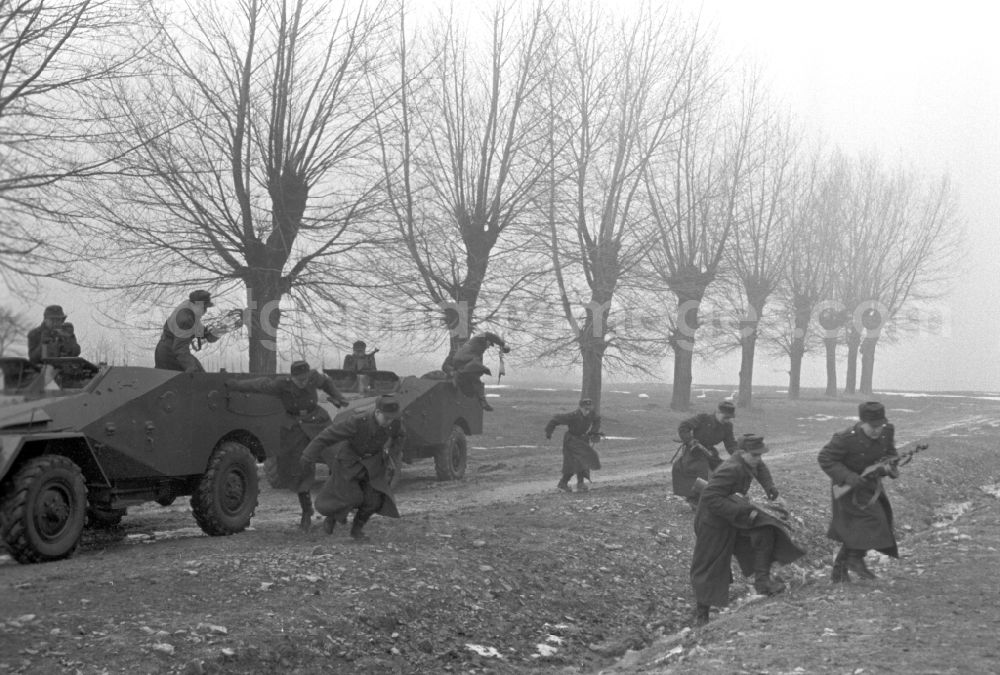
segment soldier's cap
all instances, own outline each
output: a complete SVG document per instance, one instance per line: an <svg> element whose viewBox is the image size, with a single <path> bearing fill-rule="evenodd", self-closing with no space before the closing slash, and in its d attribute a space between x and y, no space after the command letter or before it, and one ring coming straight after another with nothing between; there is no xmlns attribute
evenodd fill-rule
<svg viewBox="0 0 1000 675"><path fill-rule="evenodd" d="M204 302L207 308L213 306L211 299L211 294L205 290L194 290L189 295L189 302Z"/></svg>
<svg viewBox="0 0 1000 675"><path fill-rule="evenodd" d="M290 367L290 372L292 376L307 374L310 370L310 365L305 360L299 360L292 363Z"/></svg>
<svg viewBox="0 0 1000 675"><path fill-rule="evenodd" d="M763 454L769 450L768 446L764 443L764 437L761 435L750 433L742 435L737 445L744 451L754 454Z"/></svg>
<svg viewBox="0 0 1000 675"><path fill-rule="evenodd" d="M353 343L353 349L365 349L367 345L364 341L358 340Z"/></svg>
<svg viewBox="0 0 1000 675"><path fill-rule="evenodd" d="M870 401L859 404L859 417L860 421L872 424L884 424L887 422L884 405L875 401Z"/></svg>
<svg viewBox="0 0 1000 675"><path fill-rule="evenodd" d="M401 411L399 402L393 394L386 394L378 397L375 404L375 410L382 412L387 418L396 418L400 416Z"/></svg>
<svg viewBox="0 0 1000 675"><path fill-rule="evenodd" d="M593 403L592 399L588 398L582 398L579 402L580 407L581 406L591 406L594 404Z"/></svg>
<svg viewBox="0 0 1000 675"><path fill-rule="evenodd" d="M735 417L736 415L735 406L733 402L729 400L724 400L718 404L718 411L727 417Z"/></svg>
<svg viewBox="0 0 1000 675"><path fill-rule="evenodd" d="M46 319L52 318L61 319L65 319L66 315L60 305L50 305L45 308L43 316Z"/></svg>

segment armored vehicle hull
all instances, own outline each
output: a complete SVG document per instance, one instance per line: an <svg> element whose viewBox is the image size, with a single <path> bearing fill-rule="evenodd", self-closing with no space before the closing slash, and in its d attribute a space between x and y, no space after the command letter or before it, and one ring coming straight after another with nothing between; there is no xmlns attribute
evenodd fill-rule
<svg viewBox="0 0 1000 675"><path fill-rule="evenodd" d="M186 373L148 368L95 366L96 374L81 388L0 407L0 539L16 560L26 563L62 559L75 551L86 520L95 525L116 525L129 506L151 501L167 505L179 496L190 496L193 514L200 527L210 535L229 535L246 529L257 505L258 489L256 463L278 446L280 406L275 399L257 395L228 400L224 382L234 375L223 373Z"/></svg>

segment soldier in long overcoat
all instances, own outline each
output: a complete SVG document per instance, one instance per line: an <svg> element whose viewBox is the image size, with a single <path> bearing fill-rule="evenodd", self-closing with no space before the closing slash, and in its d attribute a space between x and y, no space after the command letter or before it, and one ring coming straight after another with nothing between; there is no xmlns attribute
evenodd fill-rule
<svg viewBox="0 0 1000 675"><path fill-rule="evenodd" d="M204 327L201 321L207 309L213 306L210 293L204 290L191 291L188 299L175 308L165 322L154 352L154 364L155 368L186 372L204 372L201 362L191 353L191 345L196 340L203 340L211 343L220 339Z"/></svg>
<svg viewBox="0 0 1000 675"><path fill-rule="evenodd" d="M310 490L314 474L302 475L301 455L308 443L332 421L328 412L318 404L318 391L324 391L338 408L349 404L330 377L311 369L306 361L299 360L291 364L289 376L267 377L244 380L229 380L226 384L231 391L266 394L277 397L281 402L285 412L281 422L280 437L280 453L274 458L277 477L276 487L297 490L301 511L300 527L304 530L310 529L313 510Z"/></svg>
<svg viewBox="0 0 1000 675"><path fill-rule="evenodd" d="M594 409L592 399L585 398L580 400L578 409L568 413L557 414L546 424L545 433L547 439L551 439L555 428L564 424L567 428L563 440L562 451L563 455L562 476L556 488L566 492L573 492L568 484L573 475L577 476L577 492L587 491L585 480L590 480L590 471L601 469L600 459L592 443L599 439L601 419L599 415Z"/></svg>
<svg viewBox="0 0 1000 675"><path fill-rule="evenodd" d="M887 421L884 406L878 402L866 402L859 405L859 421L845 430L835 434L819 453L818 460L820 467L831 479L833 485L848 485L853 489L841 498L834 497L831 489L831 520L827 533L828 537L842 544L835 557L831 577L832 582L845 582L850 580L849 571L864 579L875 579L874 575L864 562L867 551L873 549L892 557L898 557L897 543L893 528L893 513L889 499L882 488L881 479L885 474L895 479L897 472L891 469L865 480L860 476L866 468L888 457L899 457L894 442L894 426Z"/></svg>
<svg viewBox="0 0 1000 675"><path fill-rule="evenodd" d="M330 468L330 476L315 500L317 510L326 517L324 528L328 534L333 532L336 523L346 523L347 514L356 509L350 532L351 537L357 540L368 539L362 529L373 514L396 518L400 517L390 486L391 476L389 472L391 448L393 444L402 443L403 433L399 418L401 413L400 404L394 395L388 394L376 398L375 409L367 413L358 413L345 420L332 424L318 434L303 451L304 474L310 473L318 460L323 459Z"/></svg>
<svg viewBox="0 0 1000 675"><path fill-rule="evenodd" d="M742 437L739 449L717 468L702 491L694 522L696 540L690 570L690 576L697 604L695 623L700 625L708 621L710 606L726 606L729 602L729 587L733 580L731 565L734 554L744 575L754 574L754 588L761 594L771 595L782 592L785 586L781 579L771 578L770 569L774 561L787 564L804 555L804 551L793 543L787 525L747 499L747 493L754 479L760 484L770 500L777 499L778 493L769 470L761 457L768 449L761 435L747 434Z"/></svg>
<svg viewBox="0 0 1000 675"><path fill-rule="evenodd" d="M696 479L701 478L706 481L723 461L716 446L722 442L727 454L731 455L737 444L734 434L732 421L735 416L735 406L731 401L725 400L718 404L716 413L701 413L682 421L678 428L678 433L683 445L680 454L672 464L672 486L674 494L686 498L692 509L697 509L698 497L693 492L693 486Z"/></svg>

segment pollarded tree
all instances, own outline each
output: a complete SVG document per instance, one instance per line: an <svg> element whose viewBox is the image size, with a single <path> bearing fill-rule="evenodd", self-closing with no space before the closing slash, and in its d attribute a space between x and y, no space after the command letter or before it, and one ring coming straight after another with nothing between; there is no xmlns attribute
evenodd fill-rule
<svg viewBox="0 0 1000 675"><path fill-rule="evenodd" d="M80 98L89 84L116 77L132 56L127 52L116 52L111 46L131 25L130 17L141 2L129 0L0 0L0 280L14 290L29 277L62 276L79 256L57 226L72 214L72 203L61 200L56 188L63 179L86 177L102 170L102 163L88 156L86 145L94 139L94 129L84 117Z"/></svg>
<svg viewBox="0 0 1000 675"><path fill-rule="evenodd" d="M449 331L449 349L452 354L479 325L494 322L506 299L525 289L545 271L526 251L525 212L530 209L548 165L541 151L547 127L541 106L533 102L545 78L543 55L551 39L542 2L520 11L516 5L495 6L481 23L449 14L432 21L417 32L427 36L425 48L413 50L405 25L401 23L397 85L385 87L396 95L395 105L379 116L379 138L389 215L401 245L393 262L395 289L408 299L411 308L440 318Z"/></svg>
<svg viewBox="0 0 1000 675"><path fill-rule="evenodd" d="M370 82L384 64L393 17L386 2L333 4L312 0L240 0L158 5L146 12L147 30L135 29L141 63L129 77L94 92L95 114L111 139L100 147L117 171L100 184L89 183L77 195L87 209L102 265L90 282L95 287L118 288L141 300L179 299L198 286L245 290L249 312L249 371L274 373L283 302L290 301L317 323L346 301L341 288L369 284L371 266L359 253L365 245L388 239L371 222L380 194L372 121L387 101L373 96Z"/></svg>

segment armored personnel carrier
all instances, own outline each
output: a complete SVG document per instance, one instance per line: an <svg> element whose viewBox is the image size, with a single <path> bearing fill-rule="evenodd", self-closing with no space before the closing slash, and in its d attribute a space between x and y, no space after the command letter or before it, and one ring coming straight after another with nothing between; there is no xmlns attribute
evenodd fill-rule
<svg viewBox="0 0 1000 675"><path fill-rule="evenodd" d="M258 499L257 462L265 459L268 448L278 448L280 405L275 398L255 395L228 398L224 382L235 375L224 373L185 373L141 367L97 366L79 358L45 360L39 377L50 367L61 387L52 393L18 376L15 388L4 392L21 394L25 400L0 407L0 539L13 558L22 563L44 562L68 557L76 550L86 521L100 525L117 524L130 506L152 501L167 505L178 497L189 496L195 521L209 536L229 535L243 531L250 524ZM23 372L26 366L4 359L4 374Z"/></svg>

